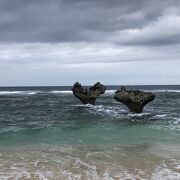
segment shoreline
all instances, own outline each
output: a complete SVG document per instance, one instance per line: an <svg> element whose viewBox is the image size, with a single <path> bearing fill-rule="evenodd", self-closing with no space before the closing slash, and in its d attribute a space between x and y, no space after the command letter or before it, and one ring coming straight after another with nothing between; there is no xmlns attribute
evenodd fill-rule
<svg viewBox="0 0 180 180"><path fill-rule="evenodd" d="M178 148L170 146L151 146L145 145L123 146L125 147L117 146L93 146L95 145L87 146L82 145L80 146L70 146L65 145L60 147L43 149L32 150L28 147L27 150L19 150L7 152L0 151L1 168L0 171L0 178L27 178L36 179L40 178L49 179L54 179L58 178L65 179L71 178L78 179L99 179L114 178L112 179L121 178L131 178L150 179L167 178L175 180L178 180L180 176L179 170L180 156L180 144Z"/></svg>

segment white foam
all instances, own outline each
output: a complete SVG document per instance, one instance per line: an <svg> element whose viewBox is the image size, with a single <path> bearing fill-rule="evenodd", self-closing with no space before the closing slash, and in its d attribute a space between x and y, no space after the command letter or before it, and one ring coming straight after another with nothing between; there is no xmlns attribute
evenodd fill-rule
<svg viewBox="0 0 180 180"><path fill-rule="evenodd" d="M127 111L118 107L106 106L102 105L98 105L92 106L94 105L90 105L86 107L89 107L89 112L92 113L98 114L103 116L107 116L115 118L117 118L123 114L126 113L127 115Z"/></svg>
<svg viewBox="0 0 180 180"><path fill-rule="evenodd" d="M175 125L180 123L180 118L175 118L174 125L175 123Z"/></svg>
<svg viewBox="0 0 180 180"><path fill-rule="evenodd" d="M70 90L52 90L54 91L50 91L50 93L56 93L54 94L63 93L67 93L68 94L73 92ZM106 89L105 94L114 94L116 90L107 90Z"/></svg>
<svg viewBox="0 0 180 180"><path fill-rule="evenodd" d="M39 93L36 91L0 91L0 95L13 95L15 94L22 95L20 94L24 95L22 94L29 95L33 95Z"/></svg>
<svg viewBox="0 0 180 180"><path fill-rule="evenodd" d="M93 158L97 160L99 159L104 160L108 159L106 158L110 159L112 157L107 154L103 152L90 152L92 153L88 153L86 156L86 159L93 159Z"/></svg>
<svg viewBox="0 0 180 180"><path fill-rule="evenodd" d="M160 115L156 115L156 117L162 118L168 116L166 114L162 114Z"/></svg>
<svg viewBox="0 0 180 180"><path fill-rule="evenodd" d="M178 164L175 168L175 169L180 170L180 164Z"/></svg>
<svg viewBox="0 0 180 180"><path fill-rule="evenodd" d="M113 94L117 91L115 90L106 90L105 93L109 94Z"/></svg>
<svg viewBox="0 0 180 180"><path fill-rule="evenodd" d="M20 94L33 95L39 93L43 93L43 91L32 91L28 90L30 91L0 91L0 95L7 95ZM50 91L49 92L47 91L47 93L60 94L70 94L73 92L70 90L54 90ZM180 93L180 90L144 90L144 91L159 92L169 92ZM106 90L105 94L111 95L115 93L117 91L115 90ZM46 94L46 91L44 91L45 92Z"/></svg>
<svg viewBox="0 0 180 180"><path fill-rule="evenodd" d="M24 169L18 170L20 171L9 172L9 173L5 175L1 175L0 173L0 180L2 178L4 180L14 179L15 180L24 179L26 177L28 179L32 178L31 177L30 173L23 168Z"/></svg>
<svg viewBox="0 0 180 180"><path fill-rule="evenodd" d="M50 91L50 93L72 93L72 91L70 90L52 90L54 91ZM107 90L106 89L105 94L114 94L116 90Z"/></svg>
<svg viewBox="0 0 180 180"><path fill-rule="evenodd" d="M172 90L165 89L155 90L157 89L149 90L145 89L147 90L142 90L144 91L148 92L146 91L151 92L169 92L180 93L180 90L176 89ZM106 90L106 92L104 93L109 94L113 94L118 90Z"/></svg>
<svg viewBox="0 0 180 180"><path fill-rule="evenodd" d="M68 90L63 90L65 91L61 90L52 90L54 91L50 91L50 93L59 94L59 93L68 94L72 93L72 91Z"/></svg>
<svg viewBox="0 0 180 180"><path fill-rule="evenodd" d="M38 176L39 179L46 180L50 180L48 179L53 177L53 172L51 171L47 171L43 172L41 171L37 171L33 174L37 176Z"/></svg>
<svg viewBox="0 0 180 180"><path fill-rule="evenodd" d="M129 113L128 116L135 117L140 117L150 115L152 113Z"/></svg>
<svg viewBox="0 0 180 180"><path fill-rule="evenodd" d="M175 117L177 118L173 118L175 119L173 120L171 125L170 127L173 131L175 129L176 130L180 130L180 118L179 117Z"/></svg>
<svg viewBox="0 0 180 180"><path fill-rule="evenodd" d="M71 106L78 107L84 107L93 108L95 106L91 104L76 104L78 105L73 105Z"/></svg>
<svg viewBox="0 0 180 180"><path fill-rule="evenodd" d="M3 128L0 130L0 134L3 133L12 132L16 132L20 130L21 129L23 128L15 127L16 126L12 127L9 127Z"/></svg>
<svg viewBox="0 0 180 180"><path fill-rule="evenodd" d="M105 180L122 179L133 179L131 180L140 179L144 180L147 179L154 179L152 180L161 179L165 180L170 179L176 180L180 178L179 168L179 161L171 159L171 163L165 164L168 161L164 160L159 162L158 158L147 159L147 163L150 159L150 166L144 166L143 163L146 158L144 155L142 161L136 161L134 154L132 160L131 153L128 158L132 164L132 166L128 164L123 160L121 155L122 151L108 149L99 151L95 151L95 147L91 148L82 146L67 145L63 146L53 146L49 145L52 147L47 149L41 146L40 151L36 149L34 150L25 147L25 150L17 149L17 151L13 151L1 152L3 154L1 158L1 164L3 164L0 171L0 179L40 179L44 180L51 179L67 179L71 180L75 179L79 180L84 179L100 180L99 179ZM152 162L157 164L151 167ZM154 157L159 157L157 156L151 156Z"/></svg>
<svg viewBox="0 0 180 180"><path fill-rule="evenodd" d="M155 92L169 92L180 93L180 90L150 90L148 91Z"/></svg>
<svg viewBox="0 0 180 180"><path fill-rule="evenodd" d="M179 180L180 178L180 173L178 172L173 171L170 169L164 164L163 163L163 167L157 167L155 171L152 175L152 178L150 179L155 180L159 179L168 180Z"/></svg>

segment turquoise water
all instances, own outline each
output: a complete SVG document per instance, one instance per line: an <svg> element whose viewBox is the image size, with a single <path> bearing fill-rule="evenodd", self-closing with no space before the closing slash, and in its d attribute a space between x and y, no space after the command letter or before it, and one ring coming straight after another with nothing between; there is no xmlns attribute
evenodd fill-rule
<svg viewBox="0 0 180 180"><path fill-rule="evenodd" d="M82 105L72 94L69 87L50 87L12 88L0 88L0 166L5 167L0 169L0 179L3 178L19 177L21 179L27 178L34 179L42 178L53 179L71 179L114 179L118 178L163 179L167 178L172 179L180 179L180 92L180 86L137 86L132 88L149 90L155 93L156 99L147 105L143 113L139 114L135 114L129 113L126 107L113 99L113 95L115 87L108 87L109 90L103 95L98 98L96 106L90 105ZM7 171L11 168L11 172ZM65 163L65 170L63 168ZM39 163L38 166L35 162Z"/></svg>

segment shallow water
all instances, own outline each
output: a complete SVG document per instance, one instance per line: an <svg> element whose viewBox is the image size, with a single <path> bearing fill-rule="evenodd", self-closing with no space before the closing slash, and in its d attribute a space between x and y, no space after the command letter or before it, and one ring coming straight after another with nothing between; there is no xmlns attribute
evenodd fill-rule
<svg viewBox="0 0 180 180"><path fill-rule="evenodd" d="M68 87L63 87L1 88L0 93L0 179L100 179L180 179L180 86L145 86L141 87L132 87L138 89L150 90L156 94L156 99L145 107L144 112L140 114L135 114L129 113L125 106L117 101L113 100L114 87L110 87L106 94L98 97L96 106L88 105L82 105L71 93Z"/></svg>

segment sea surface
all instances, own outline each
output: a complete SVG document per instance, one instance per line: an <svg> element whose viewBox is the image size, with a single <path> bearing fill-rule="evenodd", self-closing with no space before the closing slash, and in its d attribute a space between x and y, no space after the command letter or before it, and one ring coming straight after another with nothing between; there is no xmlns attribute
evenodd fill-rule
<svg viewBox="0 0 180 180"><path fill-rule="evenodd" d="M144 112L140 114L129 113L126 107L122 104L113 99L113 95L118 86L108 86L106 93L98 98L95 106L91 105L84 105L76 98L72 94L71 87L0 87L0 179L4 180L23 179L40 179L45 180L49 179L62 180L102 180L136 179L153 180L180 180L180 86L125 86L129 89L138 89L152 92L156 94L156 99L152 102L145 106Z"/></svg>

